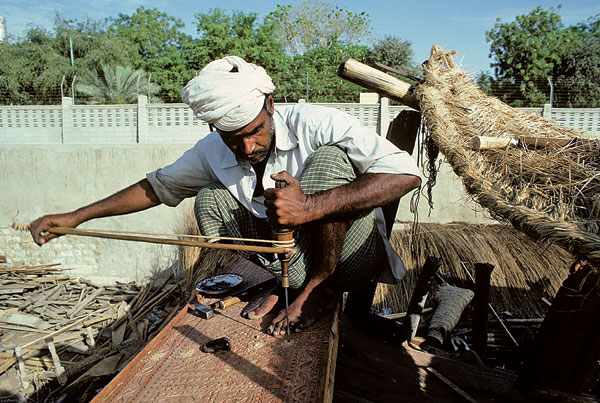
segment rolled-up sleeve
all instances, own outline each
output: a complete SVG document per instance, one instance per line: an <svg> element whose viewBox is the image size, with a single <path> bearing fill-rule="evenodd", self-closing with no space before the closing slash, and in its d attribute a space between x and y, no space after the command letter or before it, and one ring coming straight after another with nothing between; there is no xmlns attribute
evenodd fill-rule
<svg viewBox="0 0 600 403"><path fill-rule="evenodd" d="M150 173L147 173L146 177L160 201L166 205L174 207L178 205L184 198L193 197L204 187L212 183L219 182L203 155L200 142L191 149L187 151L178 159L173 163Z"/></svg>

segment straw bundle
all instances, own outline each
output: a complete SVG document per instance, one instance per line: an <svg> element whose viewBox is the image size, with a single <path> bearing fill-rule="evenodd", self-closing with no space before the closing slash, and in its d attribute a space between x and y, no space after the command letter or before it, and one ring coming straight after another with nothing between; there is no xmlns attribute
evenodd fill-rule
<svg viewBox="0 0 600 403"><path fill-rule="evenodd" d="M431 137L455 171L462 179L467 190L479 204L488 209L497 219L510 222L518 229L537 239L551 240L579 257L600 266L600 156L598 146L580 145L557 148L528 149L523 146L491 151L473 151L470 146L472 138L476 136L518 138L524 136L548 138L598 138L591 135L557 125L551 121L510 107L497 99L483 94L470 77L457 67L450 52L434 46L429 60L424 66L424 82L416 88L415 93Z"/></svg>
<svg viewBox="0 0 600 403"><path fill-rule="evenodd" d="M178 261L175 266L177 269L175 274L179 277L183 276L185 280L185 286L187 290L192 290L198 281L216 273L218 268L224 265L235 255L235 251L182 246L178 246ZM176 233L190 235L201 235L193 210L193 204L189 204L183 212L182 217L176 224Z"/></svg>
<svg viewBox="0 0 600 403"><path fill-rule="evenodd" d="M541 298L552 299L568 274L573 258L568 252L558 246L533 240L520 232L506 225L479 225L458 223L448 224L430 224L420 223L412 236L410 230L399 230L392 232L391 245L402 257L408 272L402 283L398 285L379 284L374 301L374 311L379 311L383 308L390 308L394 312L402 312L406 310L410 296L415 287L420 270L427 256L434 256L442 259L442 264L438 272L443 279L453 285L473 289L474 285L465 270L474 275L474 264L478 262L489 262L495 266L491 279L490 299L502 311L508 311L517 316L528 318L544 316L548 307Z"/></svg>

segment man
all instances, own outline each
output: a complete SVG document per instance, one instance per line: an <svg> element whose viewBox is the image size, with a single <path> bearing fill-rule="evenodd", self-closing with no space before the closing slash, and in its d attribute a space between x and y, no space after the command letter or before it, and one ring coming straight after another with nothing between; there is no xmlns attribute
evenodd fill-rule
<svg viewBox="0 0 600 403"><path fill-rule="evenodd" d="M374 279L394 256L378 224L375 208L397 199L420 185L419 171L410 156L370 130L361 127L356 119L336 110L301 104L275 109L272 94L275 87L265 70L233 55L208 64L183 90L183 100L190 105L195 115L216 129L170 165L148 174L147 178L105 199L69 213L44 216L31 223L31 232L35 242L41 245L56 236L45 232L51 226L74 227L90 219L139 211L161 204L175 206L187 197L195 197L195 215L203 235L251 238L271 238L272 226L294 227L297 253L293 254L290 263L290 286L297 291L289 310L290 325L297 331L309 325L332 304L340 291L360 288ZM243 309L248 318L261 317L273 309L280 299L276 293ZM273 255L241 253L277 275L281 274L281 264ZM266 330L277 337L284 334L287 324L286 313L282 309ZM400 263L395 277L401 277L404 270ZM275 181L285 183L287 187L275 188Z"/></svg>

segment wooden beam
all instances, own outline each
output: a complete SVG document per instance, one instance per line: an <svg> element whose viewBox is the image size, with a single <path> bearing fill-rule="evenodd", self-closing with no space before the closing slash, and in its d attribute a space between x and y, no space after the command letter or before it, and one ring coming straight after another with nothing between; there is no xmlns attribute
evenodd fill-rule
<svg viewBox="0 0 600 403"><path fill-rule="evenodd" d="M598 291L600 276L597 269L590 265L584 263L580 269L569 275L559 290L531 347L519 377L519 387L526 390L538 387L554 389L563 392L579 394L585 391L589 386L600 355L600 333L597 322L600 312L600 295Z"/></svg>
<svg viewBox="0 0 600 403"><path fill-rule="evenodd" d="M412 85L396 78L381 71L350 58L341 64L338 70L338 76L346 80L379 93L380 94L400 102L415 109L419 109L418 102L412 93Z"/></svg>

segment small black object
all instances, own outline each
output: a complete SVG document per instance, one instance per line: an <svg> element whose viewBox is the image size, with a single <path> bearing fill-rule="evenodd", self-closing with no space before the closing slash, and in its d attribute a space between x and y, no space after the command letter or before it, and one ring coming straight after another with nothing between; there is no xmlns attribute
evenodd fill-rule
<svg viewBox="0 0 600 403"><path fill-rule="evenodd" d="M196 303L192 309L192 307L188 307L188 313L201 318L204 319L209 319L213 317L214 315L214 311L210 308L202 304Z"/></svg>
<svg viewBox="0 0 600 403"><path fill-rule="evenodd" d="M201 348L202 351L206 353L214 353L218 351L230 351L230 340L224 336L223 338L215 339L204 344Z"/></svg>

